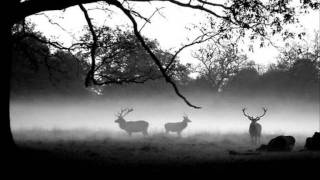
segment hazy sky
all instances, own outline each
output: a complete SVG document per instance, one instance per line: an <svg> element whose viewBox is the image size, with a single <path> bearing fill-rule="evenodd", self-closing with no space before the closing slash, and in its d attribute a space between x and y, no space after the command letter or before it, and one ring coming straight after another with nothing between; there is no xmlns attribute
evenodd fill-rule
<svg viewBox="0 0 320 180"><path fill-rule="evenodd" d="M159 3L147 4L137 4L133 7L139 12L146 17L149 17L154 11L155 7L165 7L159 11L163 15L157 14L153 16L151 24L147 24L142 31L142 34L148 37L157 39L162 47L166 49L177 49L188 42L187 38L195 37L195 33L187 31L184 27L189 26L193 23L197 24L199 22L203 21L203 16L202 12L176 6L171 4L157 2ZM81 10L77 6L66 9L64 12L60 11L54 11L46 12L47 16L61 26L50 24L48 18L42 15L36 15L29 17L31 21L37 23L37 29L43 32L47 36L63 42L67 45L75 41L73 40L83 33L82 29L86 22ZM109 14L99 10L90 10L89 14L95 24L99 25L104 24L111 26L119 25L122 26L131 25L131 23L123 13L116 9L112 8L113 12L112 18L106 16ZM250 59L265 65L272 62L276 62L276 56L278 55L278 51L273 47L270 46L265 48L255 48L253 53L246 51L246 52ZM312 12L309 14L301 17L301 23L307 33L308 41L315 37L313 34L315 30L319 30L320 12ZM181 62L187 63L185 62L199 63L191 57L191 52L197 48L196 47L185 49L180 55ZM94 7L97 5L91 4L84 6L89 9ZM139 28L145 22L139 21ZM281 42L275 40L275 44L281 45ZM242 48L247 49L247 46Z"/></svg>

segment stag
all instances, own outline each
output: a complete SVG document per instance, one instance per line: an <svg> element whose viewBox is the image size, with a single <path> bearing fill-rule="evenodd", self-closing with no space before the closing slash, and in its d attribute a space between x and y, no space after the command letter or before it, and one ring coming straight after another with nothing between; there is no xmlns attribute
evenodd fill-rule
<svg viewBox="0 0 320 180"><path fill-rule="evenodd" d="M181 134L181 132L186 128L188 123L192 121L188 118L188 116L186 115L184 116L183 117L183 121L181 122L170 123L166 123L164 126L166 131L166 134L169 134L170 130L172 132L176 132L180 138Z"/></svg>
<svg viewBox="0 0 320 180"><path fill-rule="evenodd" d="M148 135L147 128L148 130L149 123L145 121L139 120L141 121L127 121L123 118L131 112L133 111L132 107L131 109L125 108L127 109L123 109L115 116L117 116L117 120L116 118L115 123L118 123L120 128L126 131L130 137L134 132L142 132L144 136Z"/></svg>
<svg viewBox="0 0 320 180"><path fill-rule="evenodd" d="M246 114L245 110L247 109L245 108L242 109L242 110L245 117L247 117L251 122L249 128L249 135L250 133L252 143L255 144L260 143L261 132L262 128L261 125L256 121L259 121L261 117L262 117L266 114L267 110L266 108L262 108L264 112L263 113L262 115L254 117L255 116L250 116Z"/></svg>

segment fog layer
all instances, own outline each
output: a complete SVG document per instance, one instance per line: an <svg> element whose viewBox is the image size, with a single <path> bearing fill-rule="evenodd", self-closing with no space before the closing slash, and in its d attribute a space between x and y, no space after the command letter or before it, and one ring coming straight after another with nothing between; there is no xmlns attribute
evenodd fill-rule
<svg viewBox="0 0 320 180"><path fill-rule="evenodd" d="M283 99L268 97L247 98L214 96L203 93L200 95L187 95L194 104L202 106L202 109L194 109L188 106L180 99L174 95L161 95L132 97L98 96L90 98L60 98L55 97L45 98L41 97L24 100L18 99L11 99L10 106L11 127L13 130L28 129L79 129L83 128L91 130L104 130L110 132L120 132L125 133L114 121L116 118L115 114L119 112L121 108L131 107L135 110L125 117L126 120L144 120L149 122L149 133L155 133L164 132L164 123L182 121L184 113L187 114L192 122L188 126L183 132L183 135L202 132L211 133L232 133L237 132L242 133L248 131L250 121L243 116L241 109L247 106L247 114L254 116L263 114L262 107L268 108L267 114L258 122L262 125L262 133L291 134L289 133L302 134L311 134L319 129L319 104L315 102L309 102L291 99Z"/></svg>

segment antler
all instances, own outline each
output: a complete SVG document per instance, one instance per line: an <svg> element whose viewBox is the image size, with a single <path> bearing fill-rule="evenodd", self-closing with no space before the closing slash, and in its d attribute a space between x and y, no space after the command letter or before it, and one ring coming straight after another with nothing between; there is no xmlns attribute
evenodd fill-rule
<svg viewBox="0 0 320 180"><path fill-rule="evenodd" d="M115 115L119 117L122 116L123 112L124 114L125 109L121 109L121 111Z"/></svg>
<svg viewBox="0 0 320 180"><path fill-rule="evenodd" d="M267 112L267 108L264 107L262 108L264 112L263 113L261 116L257 116L260 118L263 117L266 113Z"/></svg>
<svg viewBox="0 0 320 180"><path fill-rule="evenodd" d="M133 111L133 108L128 109L130 108L126 108L126 111L123 115L123 117L127 115L128 114Z"/></svg>
<svg viewBox="0 0 320 180"><path fill-rule="evenodd" d="M124 108L126 109L121 109L121 110L117 115L117 116L122 117L126 116L128 114L133 111L133 108L128 109L130 108Z"/></svg>
<svg viewBox="0 0 320 180"><path fill-rule="evenodd" d="M244 108L242 109L244 116L245 116L250 119L251 118L253 118L245 113L246 108Z"/></svg>
<svg viewBox="0 0 320 180"><path fill-rule="evenodd" d="M183 113L183 117L188 117L186 113Z"/></svg>

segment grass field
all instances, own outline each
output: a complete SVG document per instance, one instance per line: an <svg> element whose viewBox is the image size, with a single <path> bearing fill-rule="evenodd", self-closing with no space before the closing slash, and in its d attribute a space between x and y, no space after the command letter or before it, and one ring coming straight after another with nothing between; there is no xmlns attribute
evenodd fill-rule
<svg viewBox="0 0 320 180"><path fill-rule="evenodd" d="M136 135L129 137L123 133L110 133L102 131L91 131L83 129L69 130L61 130L57 129L48 131L37 129L32 130L22 130L14 132L14 138L19 147L24 150L36 152L32 158L45 155L46 157L40 161L44 164L52 161L61 165L53 167L65 167L61 163L68 167L70 171L83 169L103 172L108 171L115 172L119 170L129 172L150 172L157 173L187 171L188 173L213 172L220 174L231 172L251 173L256 172L264 173L271 170L295 172L305 169L311 168L320 163L320 152L313 152L303 151L305 137L301 135L295 135L297 141L293 152L264 152L258 153L253 151L258 147L250 144L250 139L246 133L225 134L203 133L188 134L181 138L171 135L166 135L162 133L156 133L144 138L140 135ZM262 142L266 143L278 134L263 135ZM246 155L238 155L230 154L229 151L246 152ZM52 167L49 165L47 170L51 171Z"/></svg>

